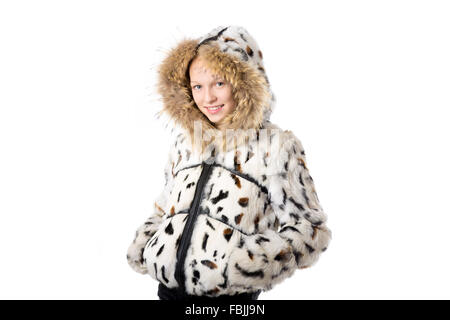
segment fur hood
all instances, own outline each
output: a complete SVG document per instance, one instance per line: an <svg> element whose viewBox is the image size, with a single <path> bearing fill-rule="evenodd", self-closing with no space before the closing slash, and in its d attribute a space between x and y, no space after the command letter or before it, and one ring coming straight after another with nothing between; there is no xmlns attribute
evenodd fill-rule
<svg viewBox="0 0 450 320"><path fill-rule="evenodd" d="M210 70L222 77L233 86L233 97L236 103L235 110L224 119L224 130L229 129L237 130L260 129L264 122L268 121L275 102L275 97L270 88L269 81L263 65L263 54L255 40L243 27L235 26L221 27L214 29L203 37L196 39L184 39L170 51L158 68L159 79L157 89L163 100L163 108L160 112L165 114L188 133L193 140L194 132L194 122L200 121L203 130L219 131L197 107L192 96L189 81L189 65L198 54L203 57Z"/></svg>

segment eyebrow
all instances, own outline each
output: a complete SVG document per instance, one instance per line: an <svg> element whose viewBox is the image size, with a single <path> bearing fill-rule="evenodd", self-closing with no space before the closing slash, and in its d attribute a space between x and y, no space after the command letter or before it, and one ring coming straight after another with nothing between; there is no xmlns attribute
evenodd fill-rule
<svg viewBox="0 0 450 320"><path fill-rule="evenodd" d="M217 77L214 78L215 81L219 80L224 81L226 80L222 77L217 76ZM191 84L196 83L200 83L194 80L191 80L190 84L191 82Z"/></svg>

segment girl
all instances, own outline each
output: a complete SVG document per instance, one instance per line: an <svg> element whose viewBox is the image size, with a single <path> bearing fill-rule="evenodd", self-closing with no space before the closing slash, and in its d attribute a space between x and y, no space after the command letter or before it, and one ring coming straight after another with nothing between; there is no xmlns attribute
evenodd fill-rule
<svg viewBox="0 0 450 320"><path fill-rule="evenodd" d="M282 130L269 120L275 99L263 66L263 55L253 37L241 26L217 27L200 39L184 40L171 50L160 66L158 90L163 99L163 110L176 124L175 136L165 170L165 184L163 192L156 201L154 214L137 230L135 239L128 249L127 260L131 267L139 273L148 274L159 282L158 296L163 300L233 299L256 300L261 291L266 291L292 275L295 270L312 266L326 249L331 238L331 232L325 225L327 218L318 201L313 182L306 166L304 148L292 132Z"/></svg>

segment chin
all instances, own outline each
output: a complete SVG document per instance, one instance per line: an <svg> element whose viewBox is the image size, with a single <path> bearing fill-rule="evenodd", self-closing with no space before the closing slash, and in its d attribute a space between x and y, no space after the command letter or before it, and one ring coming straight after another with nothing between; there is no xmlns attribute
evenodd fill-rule
<svg viewBox="0 0 450 320"><path fill-rule="evenodd" d="M216 125L220 123L221 122L223 118L219 118L221 119L210 119L210 121Z"/></svg>
<svg viewBox="0 0 450 320"><path fill-rule="evenodd" d="M212 117L209 115L205 114L206 118L208 118L209 121L215 124L221 121L223 119L221 118Z"/></svg>

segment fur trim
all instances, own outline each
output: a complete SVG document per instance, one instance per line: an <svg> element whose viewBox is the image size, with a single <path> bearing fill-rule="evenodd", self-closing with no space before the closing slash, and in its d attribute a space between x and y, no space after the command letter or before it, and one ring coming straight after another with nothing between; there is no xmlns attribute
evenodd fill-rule
<svg viewBox="0 0 450 320"><path fill-rule="evenodd" d="M262 64L262 54L256 43L246 30L240 27L230 26L223 33L218 32L218 28L209 33L206 38L198 40L185 39L170 51L159 67L158 71L159 75L158 90L163 99L163 108L160 112L165 113L189 133L192 145L195 145L194 136L194 126L196 121L201 121L202 131L209 130L216 137L226 137L226 130L234 129L234 144L240 145L245 142L238 130L260 129L264 121L268 121L275 98L270 89L269 83ZM189 82L189 65L196 56L201 56L214 73L221 76L233 86L233 96L236 103L236 109L224 119L224 128L220 130L214 126L198 108L193 99ZM222 144L223 150L229 150L232 146L230 139ZM205 145L212 141L202 141L202 151ZM217 32L216 37L211 35Z"/></svg>

